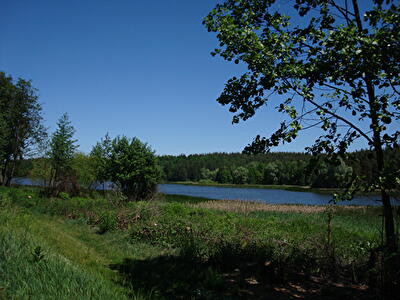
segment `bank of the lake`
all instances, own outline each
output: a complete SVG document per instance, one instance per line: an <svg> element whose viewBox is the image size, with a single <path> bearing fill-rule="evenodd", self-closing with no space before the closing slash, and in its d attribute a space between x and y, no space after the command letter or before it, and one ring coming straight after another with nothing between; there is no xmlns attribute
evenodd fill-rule
<svg viewBox="0 0 400 300"><path fill-rule="evenodd" d="M176 184L159 184L159 192L166 194L174 194L198 197L219 200L237 200L257 202L272 204L286 204L309 205L327 205L332 204L333 196L332 194L315 193L307 191L302 191L302 192L280 189L270 189L243 187L240 188L224 186L226 187L204 185ZM350 205L373 206L380 206L379 197L374 195L366 196L357 195L350 201L338 201L337 205L341 206ZM399 205L399 202L394 199L392 204Z"/></svg>
<svg viewBox="0 0 400 300"><path fill-rule="evenodd" d="M270 189L276 189L292 191L299 192L309 192L325 194L330 194L341 191L333 188L313 188L309 186L287 185L273 185L251 184L228 184L213 182L207 182L201 181L197 182L191 181L177 181L175 182L167 182L167 184L179 184L183 185L202 186L209 186L225 188L247 188Z"/></svg>
<svg viewBox="0 0 400 300"><path fill-rule="evenodd" d="M244 189L248 188L257 189L269 189L284 190L296 192L308 192L320 194L331 195L335 193L339 193L344 191L336 188L315 188L310 186L288 185L274 185L252 184L228 184L213 182L207 182L201 181L197 182L193 181L174 181L172 182L164 182L167 184L176 184L194 186L208 186L226 188L240 188ZM363 196L375 196L380 194L378 190L375 192L357 192L356 195Z"/></svg>
<svg viewBox="0 0 400 300"><path fill-rule="evenodd" d="M301 191L295 190L295 186L284 186L288 188L272 188L281 186L266 186L269 188L264 188L265 186L259 185L255 186L249 185L228 185L206 184L198 184L188 183L182 184L175 183L171 184L158 184L158 191L164 194L175 194L189 196L199 197L218 200L238 200L258 202L273 204L291 204L314 205L326 205L331 204L332 196L333 192L328 193L328 189L324 191L327 193L316 193L304 186ZM339 201L338 205L364 205L380 206L379 196L375 195L357 195L350 201ZM14 178L13 183L17 185L28 186L40 186L42 182L26 178ZM116 187L110 182L96 186L92 189L96 190L111 190ZM400 202L393 200L393 205L399 205Z"/></svg>

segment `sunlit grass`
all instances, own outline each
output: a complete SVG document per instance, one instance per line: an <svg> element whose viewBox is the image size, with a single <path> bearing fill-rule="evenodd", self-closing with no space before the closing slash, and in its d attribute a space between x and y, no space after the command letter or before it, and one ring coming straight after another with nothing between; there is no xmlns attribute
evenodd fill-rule
<svg viewBox="0 0 400 300"><path fill-rule="evenodd" d="M122 299L130 297L137 299L149 299L146 295L122 287L114 283L121 279L108 265L122 261L125 257L139 258L153 257L160 254L160 250L156 247L142 243L133 244L129 241L127 232L114 232L108 235L97 235L93 228L74 220L34 213L15 207L3 208L0 217L0 257L0 267L5 272L0 273L0 299ZM44 254L43 262L34 263L32 253L37 246Z"/></svg>

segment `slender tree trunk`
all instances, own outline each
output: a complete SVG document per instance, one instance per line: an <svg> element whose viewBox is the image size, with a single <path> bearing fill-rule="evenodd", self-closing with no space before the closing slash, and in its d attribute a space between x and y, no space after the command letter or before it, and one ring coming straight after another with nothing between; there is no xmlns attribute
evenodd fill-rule
<svg viewBox="0 0 400 300"><path fill-rule="evenodd" d="M5 180L5 186L9 186L8 187L11 185L11 181L14 175L16 164L16 163L15 159L14 159L11 164L11 169L8 170L10 171L6 173L8 173Z"/></svg>
<svg viewBox="0 0 400 300"><path fill-rule="evenodd" d="M11 180L13 179L17 165L18 157L16 153L14 153L13 158L11 162L11 168L8 175L7 179L6 186L10 186L11 184Z"/></svg>
<svg viewBox="0 0 400 300"><path fill-rule="evenodd" d="M1 168L0 175L0 185L1 187L4 183L4 168L5 167Z"/></svg>
<svg viewBox="0 0 400 300"><path fill-rule="evenodd" d="M383 144L380 133L379 126L379 122L377 114L377 106L376 99L372 82L368 79L366 79L369 101L370 110L371 118L371 123L373 131L373 148L376 155L377 169L378 177L382 174L384 170L384 159ZM395 231L393 209L390 200L390 196L385 187L381 186L380 188L381 192L381 199L383 207L383 212L385 229L386 245L389 252L396 252L397 248L397 244Z"/></svg>
<svg viewBox="0 0 400 300"><path fill-rule="evenodd" d="M9 158L8 157L5 161L4 166L2 170L2 180L1 185L5 186L7 181L7 175L9 162Z"/></svg>
<svg viewBox="0 0 400 300"><path fill-rule="evenodd" d="M384 168L384 159L383 144L380 133L379 126L379 122L377 114L377 106L376 99L373 86L371 81L368 79L366 80L369 100L371 119L371 123L373 131L373 140L374 144L373 147L376 154L376 158L377 166L378 176L382 175ZM383 211L385 228L386 246L390 252L395 252L397 249L397 244L394 224L394 220L393 209L390 200L390 196L384 186L381 186L381 199L383 207Z"/></svg>
<svg viewBox="0 0 400 300"><path fill-rule="evenodd" d="M390 201L390 196L384 187L381 187L381 199L383 207L384 225L385 229L386 245L390 252L396 252L397 248L397 244L395 230L394 221L393 208ZM382 147L382 143L379 131L374 129L374 150L376 154L376 159L378 170L378 174L381 175L384 170L384 153ZM372 125L377 126L378 121L376 115L372 120Z"/></svg>
<svg viewBox="0 0 400 300"><path fill-rule="evenodd" d="M379 109L379 104L376 99L375 90L370 75L367 71L364 78L367 89L371 121L371 126L373 130L373 148L376 155L377 169L378 177L384 172L384 154L382 145L381 132L379 128L379 121L377 113ZM385 187L381 186L381 198L383 209L386 243L387 251L394 253L397 249L397 243L394 222L393 209L390 200L390 196L386 190ZM362 34L363 28L357 0L352 0L354 11L354 15L359 32Z"/></svg>

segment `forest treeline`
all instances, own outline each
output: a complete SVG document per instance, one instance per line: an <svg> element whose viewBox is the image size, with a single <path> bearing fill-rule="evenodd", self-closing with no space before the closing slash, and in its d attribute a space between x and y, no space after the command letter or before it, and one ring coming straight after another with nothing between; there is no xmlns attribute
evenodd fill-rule
<svg viewBox="0 0 400 300"><path fill-rule="evenodd" d="M183 155L174 156L170 155L157 156L157 161L161 168L161 180L165 182L191 182L233 184L297 185L302 186L309 186L317 188L343 188L349 185L356 176L372 181L376 172L376 163L373 152L366 150L351 152L346 159L340 158L334 163L327 161L324 155L316 157L306 153L294 152L274 152L265 154L253 155L238 153L218 153ZM81 152L77 152L71 162L77 180L84 186L89 186L97 179L93 174L92 157ZM15 177L41 178L37 173L41 171L46 158L21 160ZM386 150L386 156L391 163L387 165L387 172L394 172L400 167L400 150L396 149Z"/></svg>
<svg viewBox="0 0 400 300"><path fill-rule="evenodd" d="M360 176L372 181L376 172L376 162L373 151L361 150L350 153L346 158L338 158L334 163L326 161L326 156L321 155L317 157L306 153L294 152L273 152L265 154L251 155L236 153L217 153L170 156L172 155L159 156L159 162L163 169L164 180L168 182L187 181L213 182L233 184L299 185L306 186L331 188L348 186L355 177ZM400 151L396 149L386 150L387 164L386 168L388 172L394 171L400 164Z"/></svg>

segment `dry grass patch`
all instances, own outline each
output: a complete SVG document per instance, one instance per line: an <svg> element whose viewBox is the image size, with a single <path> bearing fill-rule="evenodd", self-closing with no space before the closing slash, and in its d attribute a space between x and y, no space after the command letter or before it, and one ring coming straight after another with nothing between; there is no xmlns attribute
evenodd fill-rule
<svg viewBox="0 0 400 300"><path fill-rule="evenodd" d="M198 207L203 208L220 210L237 212L238 213L247 213L255 211L270 211L283 212L306 213L318 213L326 211L327 206L321 206L299 205L277 204L270 204L254 202L243 201L237 200L211 200L213 201L202 202L195 204L191 204L192 207ZM365 209L365 207L359 206L344 206L339 209L346 209L352 210Z"/></svg>

